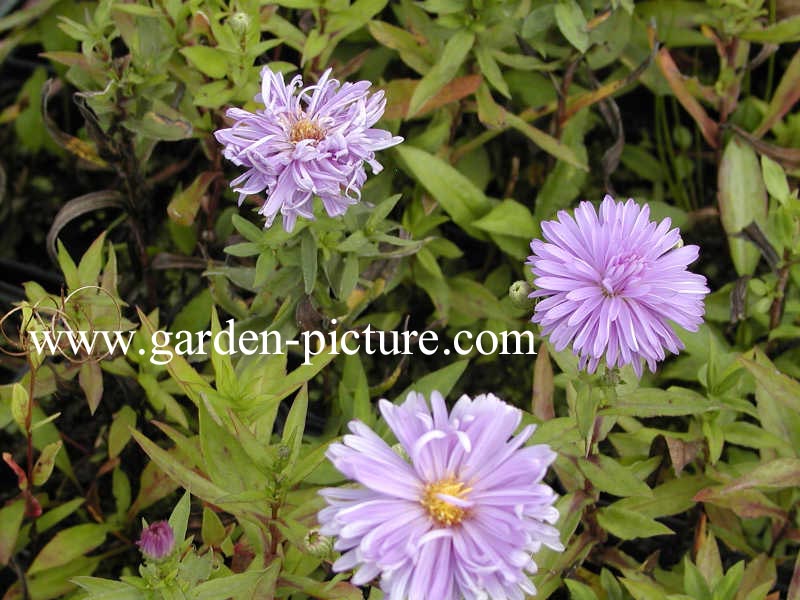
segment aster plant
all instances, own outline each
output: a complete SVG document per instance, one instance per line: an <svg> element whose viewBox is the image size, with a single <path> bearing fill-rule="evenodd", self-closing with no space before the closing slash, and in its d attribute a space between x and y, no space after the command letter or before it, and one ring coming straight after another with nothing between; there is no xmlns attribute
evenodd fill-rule
<svg viewBox="0 0 800 600"><path fill-rule="evenodd" d="M331 77L331 69L326 70L316 84L304 88L301 75L295 75L287 86L283 76L265 67L262 72L262 90L255 100L264 104L264 109L254 113L238 108L230 108L226 114L233 126L215 132L216 139L224 146L223 155L238 166L245 167L245 172L230 183L239 196L240 205L246 196L266 191L268 196L258 212L266 217L266 226L270 226L279 212L282 216L284 229L292 231L298 217L313 219L313 197L319 196L328 215L339 216L360 200L362 186L367 179L364 163L369 163L373 173L381 172L382 167L375 157L376 152L400 143L403 139L385 130L371 127L383 116L386 102L382 90L369 95L370 81L342 83Z"/></svg>
<svg viewBox="0 0 800 600"><path fill-rule="evenodd" d="M630 364L638 376L642 375L644 361L653 372L658 362L666 358L666 350L677 354L684 346L670 325L670 321L689 331L697 331L703 320L704 298L709 291L705 277L688 271L687 266L698 258L699 248L694 245L683 245L679 230L666 218L658 223L650 220L649 205L640 206L631 199L623 204L606 195L597 212L590 202L582 202L571 217L566 211L559 211L557 220L541 222L544 240L532 240L532 253L527 262L535 276L532 298L539 298L532 320L539 325L559 352L571 344L573 352L579 357L579 366L592 374L602 360L611 368Z"/></svg>
<svg viewBox="0 0 800 600"><path fill-rule="evenodd" d="M535 429L529 425L514 437L522 412L490 394L460 398L449 413L441 393L432 392L430 406L422 395L412 392L399 407L381 399L379 409L403 449L398 453L366 425L356 420L350 423L351 434L329 448L327 455L336 468L359 486L326 489L321 492L329 506L319 513L322 534L338 537L333 548L343 553L333 566L337 572L357 568L351 582L360 586L378 577L387 600L434 598L438 600L519 599L536 592L528 576L538 569L532 557L542 546L563 550L558 531L552 526L560 516L553 506L557 494L541 480L557 455L546 445L523 446Z"/></svg>

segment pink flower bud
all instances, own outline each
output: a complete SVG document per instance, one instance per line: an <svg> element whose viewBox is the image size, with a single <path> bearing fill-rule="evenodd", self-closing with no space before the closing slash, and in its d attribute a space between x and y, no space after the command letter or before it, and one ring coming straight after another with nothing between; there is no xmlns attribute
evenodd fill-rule
<svg viewBox="0 0 800 600"><path fill-rule="evenodd" d="M155 559L161 559L169 555L172 551L174 547L175 541L173 530L167 521L158 521L151 524L142 531L140 538L137 544L145 557Z"/></svg>

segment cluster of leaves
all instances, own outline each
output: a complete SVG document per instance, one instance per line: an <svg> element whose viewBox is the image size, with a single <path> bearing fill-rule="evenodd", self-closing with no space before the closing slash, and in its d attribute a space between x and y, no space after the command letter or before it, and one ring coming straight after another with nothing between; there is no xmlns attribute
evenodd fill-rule
<svg viewBox="0 0 800 600"><path fill-rule="evenodd" d="M559 455L549 481L558 492L563 552L541 551L534 580L541 598L755 600L800 599L800 206L800 116L791 111L800 98L800 15L791 1L731 0L634 2L630 0L285 0L269 4L260 0L41 0L0 7L0 60L11 75L0 86L4 130L0 166L3 269L22 275L1 288L5 385L0 386L0 444L8 471L0 499L0 582L4 600L68 598L382 598L377 586L359 590L329 568L336 555L315 530L319 487L343 483L323 454L354 417L387 434L372 405L380 397L402 398L409 389L447 394L492 392L525 410L525 421L539 425L534 442L551 444ZM321 347L308 365L294 352L247 355L192 335L190 357L153 344L154 331L221 333L230 318L235 331L279 332L284 340L308 331L436 329L444 340L459 331L531 331L529 312L506 295L513 281L532 277L522 264L541 223L579 198L598 199L614 189L648 204L701 244L701 270L711 281L706 323L697 334L680 333L687 350L639 381L626 368L615 378L579 374L573 355L540 343L537 356L341 356ZM312 79L330 65L338 79L369 79L388 96L384 125L407 140L380 158L387 168L365 184L361 202L340 219L301 220L290 235L277 225L266 230L249 210L261 197L236 208L226 183L233 175L211 133L224 125L226 105L254 108L263 67ZM131 348L73 352L65 339L52 357L35 351L30 337L45 330L130 330ZM135 544L143 517L151 521L169 516L178 541L177 562L169 573L142 566Z"/></svg>

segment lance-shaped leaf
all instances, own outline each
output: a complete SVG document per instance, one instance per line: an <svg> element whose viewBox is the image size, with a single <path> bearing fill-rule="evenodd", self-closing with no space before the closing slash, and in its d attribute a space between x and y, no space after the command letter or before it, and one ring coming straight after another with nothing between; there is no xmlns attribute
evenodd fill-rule
<svg viewBox="0 0 800 600"><path fill-rule="evenodd" d="M617 508L614 504L600 509L597 513L597 521L602 528L621 539L626 540L672 534L673 532L670 528L655 520L638 513Z"/></svg>
<svg viewBox="0 0 800 600"><path fill-rule="evenodd" d="M492 206L491 201L464 175L441 159L423 150L407 145L403 145L395 148L406 171L422 184L458 225L478 239L485 239L485 235L472 226L473 222L488 212Z"/></svg>
<svg viewBox="0 0 800 600"><path fill-rule="evenodd" d="M759 260L760 254L756 246L741 237L734 237L753 221L758 221L766 218L767 210L767 192L764 184L758 159L753 149L735 136L728 143L724 151L718 172L718 202L723 227L729 237L729 245L732 259L738 275L749 275L753 273Z"/></svg>
<svg viewBox="0 0 800 600"><path fill-rule="evenodd" d="M475 40L475 35L471 32L464 30L460 30L448 40L440 57L433 67L422 79L411 97L407 117L412 117L417 114L426 102L431 98L455 76L473 45Z"/></svg>
<svg viewBox="0 0 800 600"><path fill-rule="evenodd" d="M779 120L790 111L800 98L800 50L798 50L787 67L765 113L761 123L753 134L757 137L761 137ZM800 25L800 14L796 18L796 22Z"/></svg>
<svg viewBox="0 0 800 600"><path fill-rule="evenodd" d="M199 209L202 198L209 186L219 174L218 172L206 171L199 175L188 188L178 191L172 198L167 208L167 214L172 221L180 225L187 226L192 224Z"/></svg>
<svg viewBox="0 0 800 600"><path fill-rule="evenodd" d="M522 133L542 149L556 158L585 171L588 171L588 167L585 162L580 159L571 148L552 136L537 128L531 125L521 118L511 113L506 113L506 119L508 124Z"/></svg>
<svg viewBox="0 0 800 600"><path fill-rule="evenodd" d="M800 458L782 458L759 463L749 472L728 483L719 490L719 494L727 494L742 490L754 488L765 489L780 489L800 487Z"/></svg>
<svg viewBox="0 0 800 600"><path fill-rule="evenodd" d="M104 542L108 531L108 526L101 524L88 523L74 526L57 533L51 541L47 543L37 556L28 570L28 576L41 571L66 564L75 559L89 552Z"/></svg>
<svg viewBox="0 0 800 600"><path fill-rule="evenodd" d="M0 510L0 566L6 566L13 553L25 510L25 502L23 498L19 497L1 509Z"/></svg>

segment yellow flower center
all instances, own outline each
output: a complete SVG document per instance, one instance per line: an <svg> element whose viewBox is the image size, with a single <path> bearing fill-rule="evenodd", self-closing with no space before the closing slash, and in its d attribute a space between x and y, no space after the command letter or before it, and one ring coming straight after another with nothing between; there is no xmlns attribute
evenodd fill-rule
<svg viewBox="0 0 800 600"><path fill-rule="evenodd" d="M318 124L311 120L306 118L303 118L296 121L291 128L289 137L291 142L297 142L308 139L319 141L325 138L325 132Z"/></svg>
<svg viewBox="0 0 800 600"><path fill-rule="evenodd" d="M439 524L443 526L449 526L458 525L464 517L466 510L462 507L450 503L440 498L437 494L445 494L462 500L471 489L453 478L449 478L425 486L421 502L432 518Z"/></svg>

